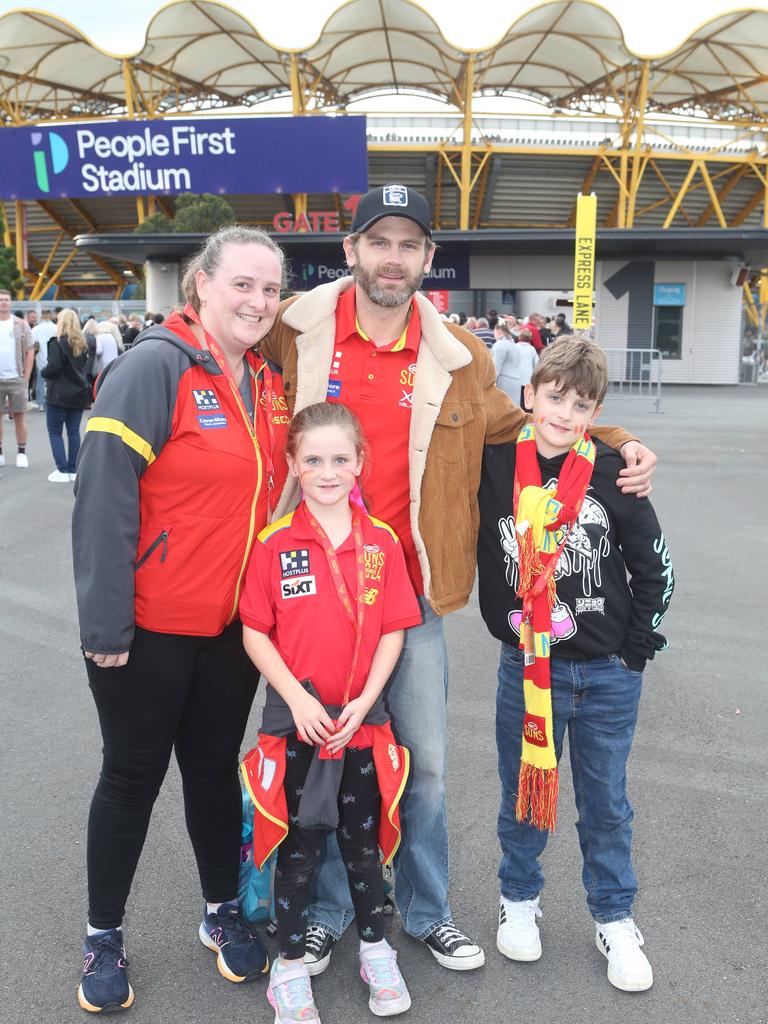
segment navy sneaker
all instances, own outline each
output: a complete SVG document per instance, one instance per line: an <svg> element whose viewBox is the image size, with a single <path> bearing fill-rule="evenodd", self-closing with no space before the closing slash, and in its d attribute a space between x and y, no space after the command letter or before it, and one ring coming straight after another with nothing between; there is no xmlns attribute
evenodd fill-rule
<svg viewBox="0 0 768 1024"><path fill-rule="evenodd" d="M199 928L199 936L202 943L208 948L217 953L217 966L219 971L227 980L238 983L250 980L269 971L269 962L265 948L259 936L250 932L235 903L223 903L215 913L204 913L204 919Z"/></svg>
<svg viewBox="0 0 768 1024"><path fill-rule="evenodd" d="M134 1000L134 992L128 981L126 968L127 964L121 929L111 929L100 934L86 937L84 948L83 978L78 990L78 999L80 1007L89 1012L117 1011L130 1008Z"/></svg>

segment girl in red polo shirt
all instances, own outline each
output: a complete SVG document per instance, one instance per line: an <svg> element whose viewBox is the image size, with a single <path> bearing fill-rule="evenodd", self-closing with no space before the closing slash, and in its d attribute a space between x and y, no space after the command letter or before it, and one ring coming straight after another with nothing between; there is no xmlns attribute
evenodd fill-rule
<svg viewBox="0 0 768 1024"><path fill-rule="evenodd" d="M380 696L402 649L404 629L422 621L397 537L387 525L368 516L354 495L364 460L364 442L358 420L344 405L319 403L297 413L288 429L287 456L289 470L300 482L304 497L297 510L261 532L253 552L240 609L246 651L270 684L259 746L245 759L244 774L255 805L254 860L262 860L279 843L275 891L280 956L272 966L268 996L279 1024L319 1022L304 954L313 875L325 829L334 827L347 871L360 939L360 974L369 986L371 1012L384 1017L408 1010L411 1000L393 951L382 934L384 894L379 845L388 863L399 845L398 803L407 779L408 752L396 745Z"/></svg>

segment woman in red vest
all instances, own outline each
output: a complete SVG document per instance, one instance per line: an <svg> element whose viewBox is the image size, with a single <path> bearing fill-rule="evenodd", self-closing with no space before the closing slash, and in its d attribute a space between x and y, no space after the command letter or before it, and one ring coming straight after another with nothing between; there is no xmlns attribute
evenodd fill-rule
<svg viewBox="0 0 768 1024"><path fill-rule="evenodd" d="M288 418L279 370L258 355L258 345L275 320L284 274L283 254L263 231L232 225L211 236L187 269L183 285L187 302L183 311L144 331L130 350L103 371L78 462L73 528L74 565L83 652L103 736L103 765L90 810L88 833L89 915L79 1004L90 1012L129 1007L134 997L127 975L121 920L156 798L174 747L183 782L186 819L206 904L198 936L216 954L219 971L230 981L245 981L266 971L268 964L263 944L246 926L236 906L242 809L236 762L259 676L244 651L237 606L254 537L265 526L286 472L284 452Z"/></svg>

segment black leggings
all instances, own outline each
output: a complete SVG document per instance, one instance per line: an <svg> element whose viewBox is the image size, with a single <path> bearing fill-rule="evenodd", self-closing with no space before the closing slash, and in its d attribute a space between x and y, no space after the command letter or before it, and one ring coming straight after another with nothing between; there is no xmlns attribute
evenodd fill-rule
<svg viewBox="0 0 768 1024"><path fill-rule="evenodd" d="M89 681L99 715L103 744L103 766L90 808L87 851L90 925L103 929L121 926L129 891L146 836L153 805L163 782L174 746L182 778L186 823L196 858L204 899L219 903L237 896L242 813L241 793L237 772L239 751L258 682L258 673L243 649L241 624L236 621L215 638L155 633L137 628L126 667L103 669L86 660Z"/></svg>
<svg viewBox="0 0 768 1024"><path fill-rule="evenodd" d="M378 828L381 800L371 749L346 748L339 798L339 825L336 832L338 844L346 867L359 937L370 943L383 939L384 886L378 845ZM275 899L280 957L297 960L304 956L306 931L312 894L313 873L321 854L320 844L326 833L319 830L303 830L298 827L298 806L314 748L299 741L295 733L287 739L285 786L290 831L279 848L275 884Z"/></svg>

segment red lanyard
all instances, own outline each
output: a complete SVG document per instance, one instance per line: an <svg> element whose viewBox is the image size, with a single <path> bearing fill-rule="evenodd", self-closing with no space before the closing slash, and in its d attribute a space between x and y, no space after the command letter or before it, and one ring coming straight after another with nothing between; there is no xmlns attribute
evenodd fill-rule
<svg viewBox="0 0 768 1024"><path fill-rule="evenodd" d="M228 382L243 417L254 440L258 446L257 421L259 413L258 374L263 372L263 383L266 407L266 423L270 450L261 452L266 458L268 486L270 491L274 488L274 466L272 456L275 444L273 417L274 413L274 394L272 372L264 360L258 371L254 371L246 358L244 364L254 382L253 390L254 412L252 421L245 406L242 396L229 363L219 345L207 331L203 325L198 314L191 305L187 304L183 312L186 317L194 322L202 330L208 349Z"/></svg>
<svg viewBox="0 0 768 1024"><path fill-rule="evenodd" d="M352 532L355 548L357 592L355 598L356 610L353 605L341 569L338 555L322 527L305 504L308 521L316 533L326 556L329 568L336 587L338 597L355 631L355 642L352 660L348 672L342 706L347 706L360 654L365 614L365 558L361 520L357 512L353 509Z"/></svg>

